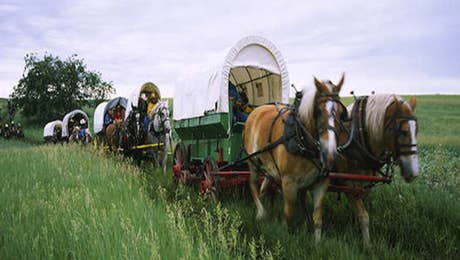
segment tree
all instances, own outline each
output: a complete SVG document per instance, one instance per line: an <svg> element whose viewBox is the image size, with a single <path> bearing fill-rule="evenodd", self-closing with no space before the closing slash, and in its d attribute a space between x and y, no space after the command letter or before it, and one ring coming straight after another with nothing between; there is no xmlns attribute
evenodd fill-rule
<svg viewBox="0 0 460 260"><path fill-rule="evenodd" d="M39 59L35 54L28 54L24 57L25 63L24 71L22 77L14 88L11 96L16 105L22 109L22 114L39 122L45 122L63 117L65 113L88 104L92 101L100 102L111 94L115 93L112 83L103 81L99 72L88 71L83 60L78 58L77 55L72 55L63 62L58 56L54 56L50 54L45 54L43 59Z"/></svg>

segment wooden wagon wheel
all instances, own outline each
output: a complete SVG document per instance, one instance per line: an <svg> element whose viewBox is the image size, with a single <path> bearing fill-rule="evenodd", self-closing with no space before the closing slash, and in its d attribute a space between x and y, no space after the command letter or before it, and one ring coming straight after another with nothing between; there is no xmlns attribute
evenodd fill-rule
<svg viewBox="0 0 460 260"><path fill-rule="evenodd" d="M186 184L188 181L190 177L190 173L188 169L186 169L186 159L185 148L183 144L182 143L178 143L175 148L174 150L173 165L173 182L176 183L180 182L184 184Z"/></svg>
<svg viewBox="0 0 460 260"><path fill-rule="evenodd" d="M201 192L204 194L202 195L206 195L210 196L213 201L217 201L218 189L218 176L212 173L218 170L218 169L216 161L213 158L209 157L204 161L203 166L204 166L203 173L205 180L203 180L201 186L202 184Z"/></svg>

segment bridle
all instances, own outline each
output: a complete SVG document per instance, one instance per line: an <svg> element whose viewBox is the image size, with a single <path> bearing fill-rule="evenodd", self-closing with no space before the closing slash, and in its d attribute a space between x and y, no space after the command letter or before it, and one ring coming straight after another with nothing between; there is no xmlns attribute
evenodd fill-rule
<svg viewBox="0 0 460 260"><path fill-rule="evenodd" d="M155 113L154 118L150 123L150 128L153 133L157 135L165 134L169 132L170 129L166 129L165 124L165 123L170 121L169 116L169 111L167 107L163 105ZM152 127L153 123L154 125L155 117L158 116L159 120L159 122L158 131L156 131L155 127Z"/></svg>
<svg viewBox="0 0 460 260"><path fill-rule="evenodd" d="M400 116L399 106L395 107L398 109L391 115L391 118L385 117L384 134L391 130L391 139L393 143L394 149L393 151L387 151L382 155L376 155L371 151L366 139L366 133L364 132L366 128L365 116L366 112L365 109L368 96L358 98L355 104L352 112L351 125L352 123L351 129L345 126L343 120L340 120L339 125L349 136L346 142L338 147L338 152L344 152L353 142L358 147L360 151L371 164L376 164L381 166L386 164L390 166L397 163L399 156L404 155L410 155L417 154L417 151L411 147L416 147L416 144L401 144L398 139L401 135L405 135L408 133L402 130L401 127L402 123L413 120L418 121L415 116ZM388 106L387 109L397 102L395 101ZM402 151L401 148L409 148L411 149ZM401 105L404 101L400 101ZM393 122L393 127L390 126Z"/></svg>
<svg viewBox="0 0 460 260"><path fill-rule="evenodd" d="M338 127L340 126L340 122L347 117L347 112L346 108L341 101L338 93L332 93L328 94L324 93L320 93L318 98L316 99L314 115L314 118L317 118L320 113L319 108L319 104L323 103L327 103L328 101L332 101L336 105L340 105L343 110L340 116L340 119L337 119L337 106L333 106L331 111L332 112L328 113L327 124L319 126L319 120L315 120L315 128L317 132L318 137L322 135L325 132L329 130L333 131L335 133L336 141L338 141ZM331 120L338 123L333 126L329 124Z"/></svg>
<svg viewBox="0 0 460 260"><path fill-rule="evenodd" d="M390 124L394 122L392 130L392 137L393 143L395 148L393 154L393 158L396 162L400 156L413 155L417 155L417 150L411 148L417 147L417 143L402 144L398 141L400 136L410 134L409 132L402 130L402 123L405 122L413 121L417 122L417 117L410 115L397 115L400 113L399 106L396 106L397 109L390 120L387 121L385 125L385 129L389 128ZM400 104L403 104L404 101L400 101ZM405 150L401 150L402 147ZM416 129L413 130L416 131Z"/></svg>

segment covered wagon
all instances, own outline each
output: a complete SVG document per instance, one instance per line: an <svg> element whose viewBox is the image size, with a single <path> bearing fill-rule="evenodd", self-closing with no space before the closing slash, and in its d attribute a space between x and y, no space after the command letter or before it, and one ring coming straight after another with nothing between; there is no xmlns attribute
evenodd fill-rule
<svg viewBox="0 0 460 260"><path fill-rule="evenodd" d="M95 110L93 120L93 131L95 136L94 140L94 144L99 145L106 143L107 137L105 131L106 127L111 124L115 124L114 125L115 132L110 134L118 136L121 131L121 126L124 119L128 101L125 97L117 97L107 101L103 102L98 105ZM114 136L110 136L111 139Z"/></svg>
<svg viewBox="0 0 460 260"><path fill-rule="evenodd" d="M254 36L249 36L237 42L220 62L205 73L200 73L183 79L178 83L174 103L174 129L180 139L175 148L174 155L173 178L184 183L192 181L200 181L202 193L211 193L214 197L219 190L247 183L249 176L248 164L231 165L242 156L242 134L245 119L254 107L268 103L277 102L288 103L290 87L288 72L285 60L275 45L265 38Z"/></svg>
<svg viewBox="0 0 460 260"><path fill-rule="evenodd" d="M82 141L87 144L91 138L91 134L89 128L89 118L85 112L79 109L75 109L65 115L62 121L63 126L62 127L62 138L70 142L77 141Z"/></svg>
<svg viewBox="0 0 460 260"><path fill-rule="evenodd" d="M46 143L51 143L49 142L55 143L60 142L62 139L62 132L63 124L61 120L56 120L49 122L45 125L43 133L43 136Z"/></svg>
<svg viewBox="0 0 460 260"><path fill-rule="evenodd" d="M125 116L125 122L123 123L122 142L122 149L127 155L131 155L139 164L142 159L154 159L164 166L165 160L155 158L160 151L162 155L161 158L165 158L166 152L163 148L167 146L165 135L169 134L169 129L160 133L155 132L159 125L154 123L160 122L162 127L166 121L169 125L169 110L167 102L161 101L161 94L159 89L153 82L148 82L135 89L128 98ZM162 120L158 121L154 121L155 116L158 116L163 114Z"/></svg>

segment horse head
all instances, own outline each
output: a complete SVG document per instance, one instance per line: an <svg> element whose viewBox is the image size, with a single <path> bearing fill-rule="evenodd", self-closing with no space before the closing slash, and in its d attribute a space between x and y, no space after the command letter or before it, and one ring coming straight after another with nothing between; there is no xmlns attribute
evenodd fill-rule
<svg viewBox="0 0 460 260"><path fill-rule="evenodd" d="M154 132L154 133L163 134L169 134L171 130L170 118L170 114L169 109L167 103L163 102L160 102L157 106L153 112L152 119L150 123L150 130Z"/></svg>
<svg viewBox="0 0 460 260"><path fill-rule="evenodd" d="M336 85L328 80L319 81L318 79L314 78L315 88L316 91L308 97L308 95L304 95L304 96L299 107L299 114L303 122L306 123L307 129L311 129L319 141L319 156L324 170L330 171L334 166L337 155L337 149L339 125L335 124L346 114L346 110L340 100L339 93L344 82L344 75L342 75L341 79ZM308 108L307 104L312 107Z"/></svg>
<svg viewBox="0 0 460 260"><path fill-rule="evenodd" d="M418 131L417 120L415 116L416 99L413 95L407 103L401 99L394 96L394 101L392 106L389 106L386 112L386 118L388 118L385 123L385 128L389 130L385 138L386 142L391 148L394 159L399 163L401 176L405 179L406 182L410 182L418 176L419 170L416 136Z"/></svg>
<svg viewBox="0 0 460 260"><path fill-rule="evenodd" d="M132 109L128 115L126 119L122 124L121 133L123 146L130 147L141 143L145 135L143 128L144 126L144 113L137 107L132 106Z"/></svg>

